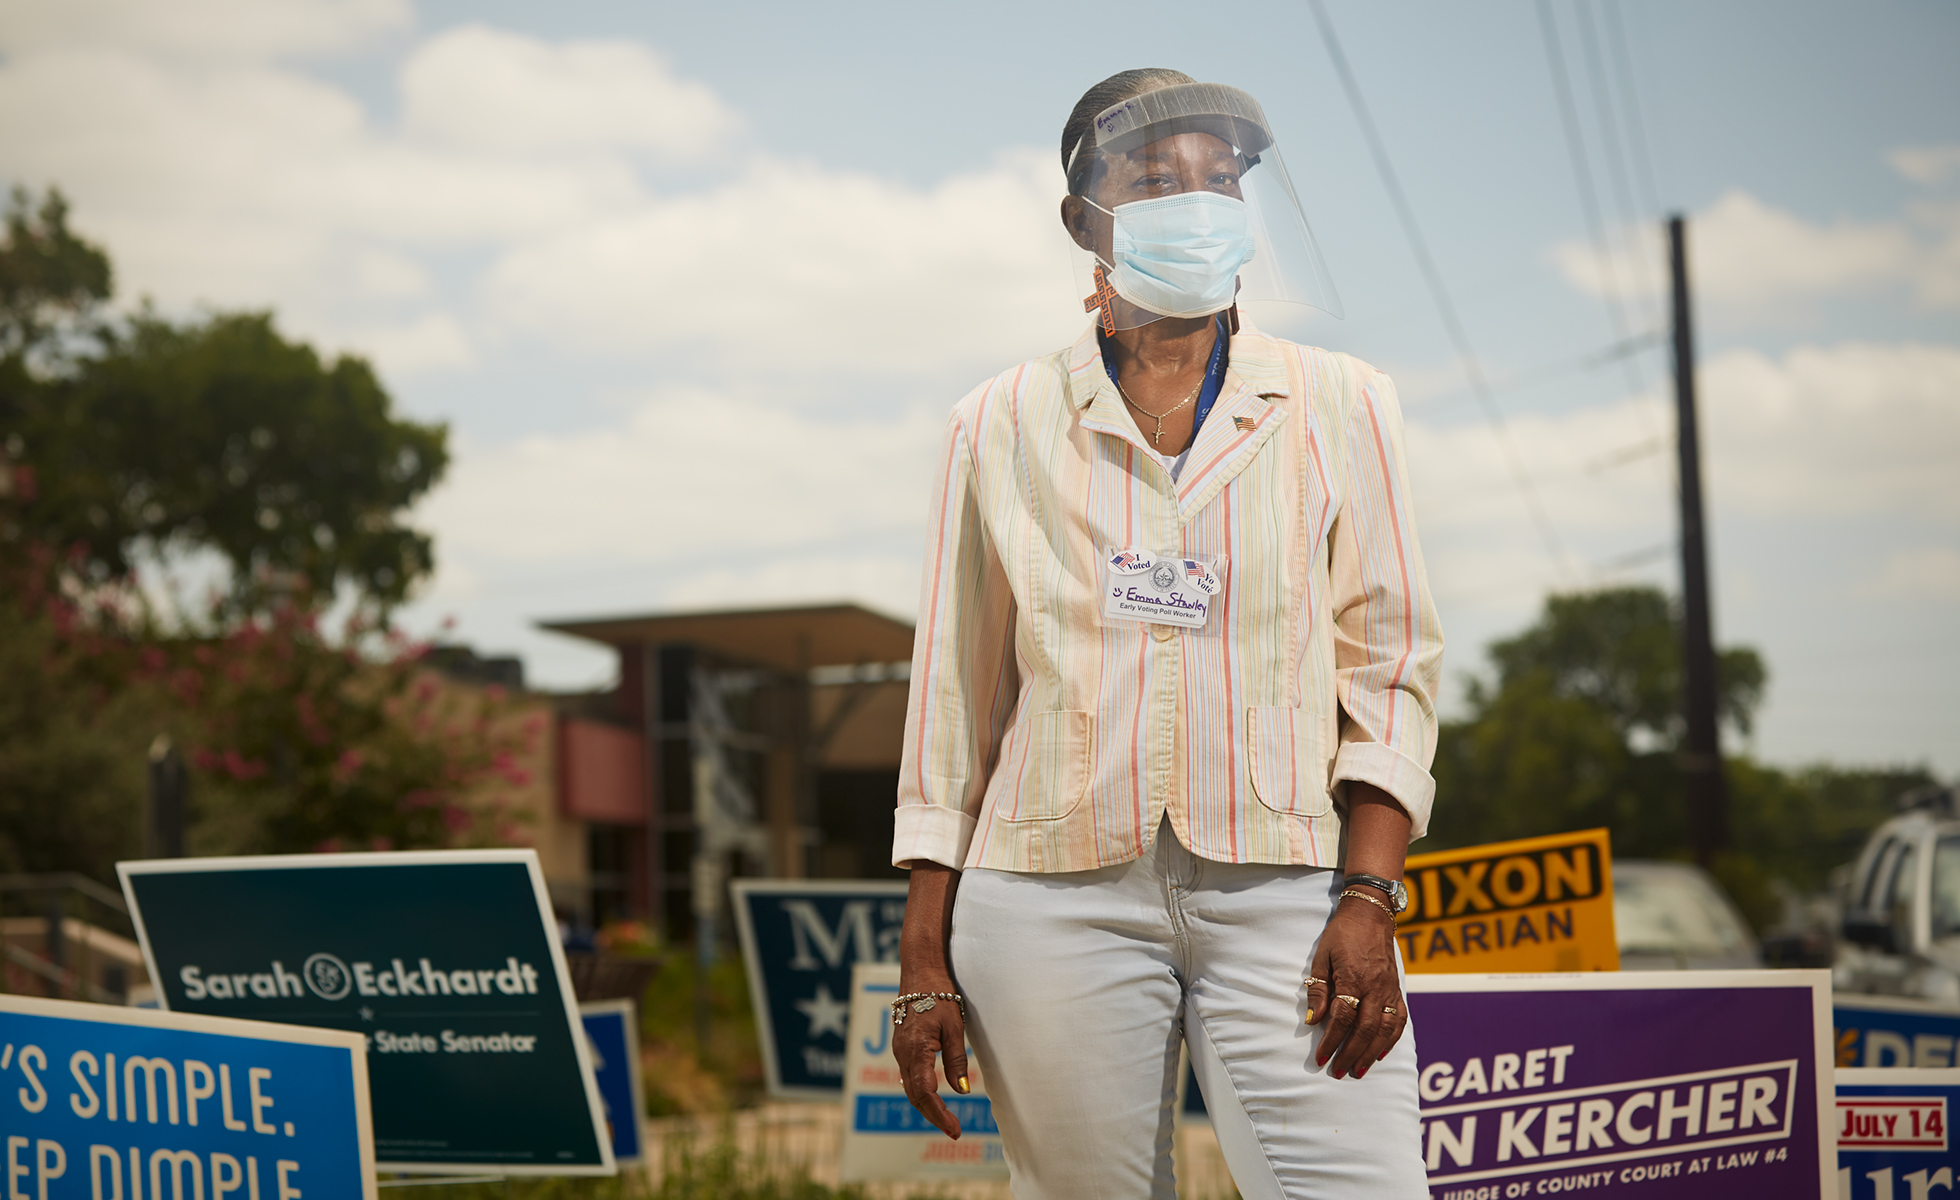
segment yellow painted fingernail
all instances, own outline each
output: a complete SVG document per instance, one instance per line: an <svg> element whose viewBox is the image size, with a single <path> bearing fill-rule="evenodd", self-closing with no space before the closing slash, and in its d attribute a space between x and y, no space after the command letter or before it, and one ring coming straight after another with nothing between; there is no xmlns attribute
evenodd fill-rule
<svg viewBox="0 0 1960 1200"><path fill-rule="evenodd" d="M1314 1011L1311 1009L1307 1009L1305 1016L1305 1022L1310 1025L1314 1022Z"/></svg>
<svg viewBox="0 0 1960 1200"><path fill-rule="evenodd" d="M963 1076L959 1078L959 1090L963 1093L968 1093L970 1089L967 1077Z"/></svg>

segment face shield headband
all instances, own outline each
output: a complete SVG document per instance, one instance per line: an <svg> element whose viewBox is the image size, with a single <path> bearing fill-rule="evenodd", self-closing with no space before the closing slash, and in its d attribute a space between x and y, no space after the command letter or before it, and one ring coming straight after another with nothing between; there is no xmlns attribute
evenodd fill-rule
<svg viewBox="0 0 1960 1200"><path fill-rule="evenodd" d="M1252 95L1217 83L1170 84L1123 101L1098 114L1070 154L1066 172L1071 194L1084 205L1080 219L1070 219L1079 277L1107 333L1167 317L1199 317L1245 302L1259 309L1267 300L1316 308L1338 317L1342 308L1297 199L1263 110Z"/></svg>

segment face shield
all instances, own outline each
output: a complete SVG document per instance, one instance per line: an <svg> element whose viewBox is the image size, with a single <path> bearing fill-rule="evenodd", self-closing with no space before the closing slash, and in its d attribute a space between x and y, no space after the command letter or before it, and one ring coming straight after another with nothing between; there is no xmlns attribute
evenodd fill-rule
<svg viewBox="0 0 1960 1200"><path fill-rule="evenodd" d="M1063 204L1086 310L1096 313L1106 333L1163 319L1208 316L1242 302L1277 302L1316 308L1338 318L1344 312L1257 100L1242 90L1215 84L1193 83L1161 87L1117 104L1099 114L1071 153L1067 168L1070 195Z"/></svg>

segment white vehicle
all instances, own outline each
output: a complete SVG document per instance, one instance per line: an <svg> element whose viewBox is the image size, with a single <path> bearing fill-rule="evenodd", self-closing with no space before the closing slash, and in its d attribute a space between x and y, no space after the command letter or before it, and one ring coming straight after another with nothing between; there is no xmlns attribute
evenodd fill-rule
<svg viewBox="0 0 1960 1200"><path fill-rule="evenodd" d="M1868 842L1850 875L1843 900L1842 942L1834 969L1834 987L1839 991L1912 997L1960 1006L1960 822L1953 790L1927 787L1901 799L1907 811L1881 825Z"/></svg>
<svg viewBox="0 0 1960 1200"><path fill-rule="evenodd" d="M1661 861L1615 860L1613 868L1615 926L1622 970L1719 969L1749 969L1763 966L1759 945L1739 911L1706 872L1691 864Z"/></svg>

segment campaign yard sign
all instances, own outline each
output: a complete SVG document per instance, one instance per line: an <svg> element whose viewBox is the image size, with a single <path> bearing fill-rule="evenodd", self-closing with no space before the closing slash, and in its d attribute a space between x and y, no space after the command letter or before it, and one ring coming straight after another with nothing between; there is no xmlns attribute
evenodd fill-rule
<svg viewBox="0 0 1960 1200"><path fill-rule="evenodd" d="M164 1009L351 1031L366 1038L374 1139L381 1170L418 1173L611 1174L615 1169L588 1053L535 852L531 849L170 860L117 865L143 951Z"/></svg>
<svg viewBox="0 0 1960 1200"><path fill-rule="evenodd" d="M969 1094L955 1093L940 1071L939 1094L961 1124L962 1135L956 1142L928 1123L906 1097L891 1043L890 1005L899 993L899 967L894 963L858 963L850 987L849 1039L844 1094L846 1120L838 1174L842 1181L964 1179L1005 1180L1008 1176L1004 1147L985 1089L984 1073L969 1052Z"/></svg>
<svg viewBox="0 0 1960 1200"><path fill-rule="evenodd" d="M1838 992L1833 999L1835 1061L1839 1068L1945 1068L1960 1066L1955 1046L1960 1045L1960 1008L1901 997L1861 995Z"/></svg>
<svg viewBox="0 0 1960 1200"><path fill-rule="evenodd" d="M736 880L732 885L738 933L745 961L770 1095L785 1099L837 1100L844 1088L852 969L859 962L896 962L907 887L906 881Z"/></svg>
<svg viewBox="0 0 1960 1200"><path fill-rule="evenodd" d="M1824 971L1706 971L1609 974L1411 976L1406 984L1418 1050L1423 1149L1433 1200L1486 1200L1591 1191L1663 1200L1748 1197L1818 1200L1835 1195L1837 1175L1829 1032L1830 974Z"/></svg>
<svg viewBox="0 0 1960 1200"><path fill-rule="evenodd" d="M1613 916L1613 893L1608 830L1598 829L1409 856L1403 873L1410 905L1398 920L1398 937L1409 972L1519 972L1612 971L1620 968Z"/></svg>
<svg viewBox="0 0 1960 1200"><path fill-rule="evenodd" d="M621 998L580 1004L581 1019L591 1054L595 1081L602 1101L615 1161L623 1165L640 1162L644 1155L642 1122L645 1112L644 1089L638 1035L638 1013L633 1000Z"/></svg>
<svg viewBox="0 0 1960 1200"><path fill-rule="evenodd" d="M0 995L0 1130L6 1141L7 1195L15 1200L207 1200L374 1200L377 1194L364 1045L357 1035L326 1030Z"/></svg>
<svg viewBox="0 0 1960 1200"><path fill-rule="evenodd" d="M1845 1200L1927 1200L1935 1189L1954 1195L1960 1172L1960 1147L1949 1132L1949 1120L1960 1113L1960 1069L1852 1069L1837 1071L1835 1120L1838 1143L1838 1196Z"/></svg>

